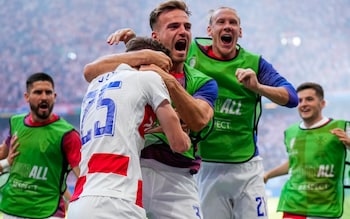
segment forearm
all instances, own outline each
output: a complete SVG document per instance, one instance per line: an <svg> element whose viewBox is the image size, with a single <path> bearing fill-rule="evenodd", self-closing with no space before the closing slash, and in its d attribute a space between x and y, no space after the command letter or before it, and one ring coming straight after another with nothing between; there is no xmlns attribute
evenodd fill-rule
<svg viewBox="0 0 350 219"><path fill-rule="evenodd" d="M72 170L75 176L78 178L80 174L80 169L78 165L77 167L73 167Z"/></svg>
<svg viewBox="0 0 350 219"><path fill-rule="evenodd" d="M84 67L84 76L86 81L91 82L92 80L100 75L105 73L114 71L120 64L125 63L133 67L149 62L147 56L147 54L143 51L133 51L135 52L131 52L116 54L108 55L101 57L94 61L88 64Z"/></svg>
<svg viewBox="0 0 350 219"><path fill-rule="evenodd" d="M175 106L177 112L180 116L181 120L193 131L199 131L205 127L208 123L212 117L214 112L210 105L206 101L199 99L195 99L177 82L175 78L170 78L164 80L168 88L171 99Z"/></svg>
<svg viewBox="0 0 350 219"><path fill-rule="evenodd" d="M282 106L287 104L289 100L289 94L286 88L282 87L274 87L266 85L260 84L260 85L257 91L256 92L260 95L265 97L269 99L273 102L277 104Z"/></svg>
<svg viewBox="0 0 350 219"><path fill-rule="evenodd" d="M289 161L286 161L286 162L277 167L273 169L272 169L265 174L266 182L269 179L283 175L289 174L288 173L289 165Z"/></svg>

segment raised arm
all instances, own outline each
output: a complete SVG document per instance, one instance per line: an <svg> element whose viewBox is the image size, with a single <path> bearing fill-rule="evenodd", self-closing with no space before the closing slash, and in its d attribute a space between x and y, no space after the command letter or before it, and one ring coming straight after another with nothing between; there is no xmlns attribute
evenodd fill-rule
<svg viewBox="0 0 350 219"><path fill-rule="evenodd" d="M266 85L260 83L257 78L257 74L251 69L243 69L239 68L236 72L236 76L239 82L242 83L245 87L254 92L262 96L266 97L272 101L280 105L285 105L287 104L289 100L289 96L288 91L285 87L277 87Z"/></svg>
<svg viewBox="0 0 350 219"><path fill-rule="evenodd" d="M158 65L161 69L170 69L172 65L171 59L166 55L162 52L146 49L142 50L136 51L131 51L126 53L122 53L114 54L103 56L88 64L84 68L84 76L86 81L91 82L95 78L102 74L113 71L121 64L124 63L128 64L133 67L139 66L143 64L154 64Z"/></svg>
<svg viewBox="0 0 350 219"><path fill-rule="evenodd" d="M124 42L125 44L131 39L135 37L136 37L136 33L130 28L122 28L124 29L119 29L114 32L108 36L107 41L107 43L111 45L115 44L118 45L120 41L121 42Z"/></svg>

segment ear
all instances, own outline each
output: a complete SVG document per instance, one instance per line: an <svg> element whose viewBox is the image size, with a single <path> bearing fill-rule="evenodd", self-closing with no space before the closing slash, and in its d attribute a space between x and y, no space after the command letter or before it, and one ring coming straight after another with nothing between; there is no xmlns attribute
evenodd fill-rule
<svg viewBox="0 0 350 219"><path fill-rule="evenodd" d="M242 28L240 26L239 31L239 38L242 38Z"/></svg>
<svg viewBox="0 0 350 219"><path fill-rule="evenodd" d="M207 35L211 37L212 37L212 30L210 25L208 25L207 30Z"/></svg>
<svg viewBox="0 0 350 219"><path fill-rule="evenodd" d="M29 103L29 95L26 91L24 94L25 101L28 103Z"/></svg>
<svg viewBox="0 0 350 219"><path fill-rule="evenodd" d="M323 109L326 105L326 101L323 99L321 102L321 108Z"/></svg>
<svg viewBox="0 0 350 219"><path fill-rule="evenodd" d="M151 37L154 39L158 39L158 35L157 32L153 31L152 30Z"/></svg>

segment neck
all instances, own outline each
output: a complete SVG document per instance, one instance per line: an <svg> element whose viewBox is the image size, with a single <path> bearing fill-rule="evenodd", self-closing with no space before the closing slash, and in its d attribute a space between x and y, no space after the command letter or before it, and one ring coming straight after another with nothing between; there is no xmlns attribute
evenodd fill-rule
<svg viewBox="0 0 350 219"><path fill-rule="evenodd" d="M170 72L179 73L184 71L184 62L179 62L181 63L173 63L173 67L171 68Z"/></svg>
<svg viewBox="0 0 350 219"><path fill-rule="evenodd" d="M328 120L326 119L328 118L326 118L322 116L312 121L303 120L303 124L305 128L312 128L317 127L321 125Z"/></svg>

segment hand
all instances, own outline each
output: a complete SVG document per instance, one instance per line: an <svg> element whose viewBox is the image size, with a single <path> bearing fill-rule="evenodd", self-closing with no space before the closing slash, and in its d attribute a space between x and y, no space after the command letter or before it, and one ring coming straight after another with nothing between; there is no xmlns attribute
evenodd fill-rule
<svg viewBox="0 0 350 219"><path fill-rule="evenodd" d="M345 131L339 128L334 128L336 129L331 130L331 133L338 137L339 140L343 142L344 145L346 145L346 147L350 148L350 137L348 136L347 135Z"/></svg>
<svg viewBox="0 0 350 219"><path fill-rule="evenodd" d="M9 153L7 159L9 163L9 165L12 165L14 158L20 153L17 150L17 149L19 145L18 140L17 142L18 138L16 135L14 135L11 137L10 144Z"/></svg>
<svg viewBox="0 0 350 219"><path fill-rule="evenodd" d="M0 160L5 159L7 157L8 153L9 150L5 140L4 140L1 145L0 148Z"/></svg>
<svg viewBox="0 0 350 219"><path fill-rule="evenodd" d="M166 71L160 67L154 64L150 64L148 65L141 65L139 69L141 71L153 71L159 74L164 81L166 82L167 79L173 79L175 78Z"/></svg>
<svg viewBox="0 0 350 219"><path fill-rule="evenodd" d="M135 37L136 37L136 35L134 31L132 29L128 28L123 28L125 29L120 29L109 35L109 37L107 39L107 43L111 45L115 44L118 45L120 41L124 42L125 44L131 39Z"/></svg>
<svg viewBox="0 0 350 219"><path fill-rule="evenodd" d="M248 88L248 89L257 93L258 93L259 87L260 84L259 84L256 73L251 69L246 69L238 68L235 74L238 81L244 85L244 87Z"/></svg>
<svg viewBox="0 0 350 219"><path fill-rule="evenodd" d="M169 72L172 67L172 62L171 58L162 52L160 51L156 51L148 49L143 49L145 50L140 50L143 52L143 56L146 57L145 62L141 63L147 65L153 64L156 65L162 69L167 72Z"/></svg>

